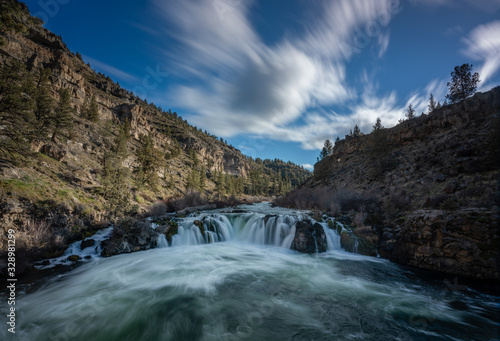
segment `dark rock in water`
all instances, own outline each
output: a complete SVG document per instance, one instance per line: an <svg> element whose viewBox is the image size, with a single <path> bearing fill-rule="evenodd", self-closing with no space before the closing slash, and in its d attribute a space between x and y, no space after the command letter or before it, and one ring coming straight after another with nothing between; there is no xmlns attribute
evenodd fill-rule
<svg viewBox="0 0 500 341"><path fill-rule="evenodd" d="M83 258L87 260L93 258L89 255L88 255Z"/></svg>
<svg viewBox="0 0 500 341"><path fill-rule="evenodd" d="M77 255L72 255L70 256L69 256L67 260L70 261L75 262L82 259L81 258L81 257Z"/></svg>
<svg viewBox="0 0 500 341"><path fill-rule="evenodd" d="M93 239L86 239L81 242L81 248L80 246L81 250L82 250L88 247L91 247L95 245L95 240Z"/></svg>
<svg viewBox="0 0 500 341"><path fill-rule="evenodd" d="M244 213L248 213L248 211L246 210L239 209L235 209L230 212L232 213L237 213L239 214Z"/></svg>
<svg viewBox="0 0 500 341"><path fill-rule="evenodd" d="M41 265L47 266L45 265L50 265L50 261L49 260L45 260L41 262Z"/></svg>
<svg viewBox="0 0 500 341"><path fill-rule="evenodd" d="M150 224L145 222L138 222L132 219L130 219L123 222L115 228L121 229L122 234L115 234L110 239L104 240L101 244L101 256L108 257L123 253L127 253L155 248L157 245L158 233L150 227Z"/></svg>
<svg viewBox="0 0 500 341"><path fill-rule="evenodd" d="M277 215L273 214L267 214L264 218L264 223L267 223L270 218L274 218L278 217Z"/></svg>
<svg viewBox="0 0 500 341"><path fill-rule="evenodd" d="M302 253L314 253L325 252L327 249L327 245L326 236L323 229L321 225L317 223L313 225L308 221L301 221L296 224L296 230L294 239L292 245L292 249L296 250Z"/></svg>

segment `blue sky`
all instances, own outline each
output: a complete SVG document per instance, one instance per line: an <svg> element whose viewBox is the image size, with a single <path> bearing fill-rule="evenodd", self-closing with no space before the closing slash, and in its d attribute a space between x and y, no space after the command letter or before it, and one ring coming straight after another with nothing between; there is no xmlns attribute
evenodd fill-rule
<svg viewBox="0 0 500 341"><path fill-rule="evenodd" d="M191 123L227 140L246 154L255 157L289 160L309 167L314 164L325 139L343 138L357 123L363 132L369 132L378 116L387 128L396 124L410 103L420 112L425 112L431 91L441 103L447 91L446 84L454 67L466 63L473 64L481 79L479 90L485 91L500 83L500 0L339 0L321 1L293 0L145 0L141 1L53 0L26 1L32 13L47 21L45 27L62 37L72 51L79 51L92 66L117 81L124 87L164 108L176 111Z"/></svg>

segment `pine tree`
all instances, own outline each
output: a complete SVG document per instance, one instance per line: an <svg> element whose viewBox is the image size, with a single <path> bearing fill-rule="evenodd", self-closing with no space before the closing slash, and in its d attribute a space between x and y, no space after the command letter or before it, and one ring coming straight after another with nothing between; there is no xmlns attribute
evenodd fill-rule
<svg viewBox="0 0 500 341"><path fill-rule="evenodd" d="M125 214L130 208L131 192L127 184L127 179L129 179L129 172L127 168L121 166L120 158L105 158L105 162L101 182L104 187L104 197L106 200L106 210L111 213L114 219Z"/></svg>
<svg viewBox="0 0 500 341"><path fill-rule="evenodd" d="M111 149L113 153L115 153L116 156L121 157L126 157L127 153L127 144L130 139L130 124L128 120L123 123L123 124L119 125L119 129L118 134L115 139L114 143Z"/></svg>
<svg viewBox="0 0 500 341"><path fill-rule="evenodd" d="M156 187L158 179L157 173L159 168L163 166L162 154L159 150L154 147L153 138L149 135L142 135L140 139L141 141L141 147L137 150L136 155L138 165L135 170L138 188L147 183L150 187Z"/></svg>
<svg viewBox="0 0 500 341"><path fill-rule="evenodd" d="M376 124L373 127L371 135L371 142L370 153L373 158L379 158L383 156L387 152L388 148L387 138L387 134L385 129L381 122L380 118L377 118Z"/></svg>
<svg viewBox="0 0 500 341"><path fill-rule="evenodd" d="M373 127L373 128L372 132L379 131L377 130L384 129L383 125L381 123L381 119L378 117L376 121L376 123Z"/></svg>
<svg viewBox="0 0 500 341"><path fill-rule="evenodd" d="M327 139L324 144L324 145L320 154L320 160L321 160L332 154L333 150L333 146L331 142Z"/></svg>
<svg viewBox="0 0 500 341"><path fill-rule="evenodd" d="M87 119L93 122L97 122L99 118L98 105L98 104L94 95L93 94L90 101L87 101L83 109L82 110L82 116Z"/></svg>
<svg viewBox="0 0 500 341"><path fill-rule="evenodd" d="M34 113L37 121L38 132L37 134L40 139L44 140L48 138L47 134L49 130L52 123L52 118L54 114L55 104L54 100L50 93L50 77L52 73L52 69L42 69L40 72L39 78L35 94L36 105Z"/></svg>
<svg viewBox="0 0 500 341"><path fill-rule="evenodd" d="M200 176L197 170L196 169L192 169L187 178L186 185L186 190L192 189L193 190L198 190L200 186Z"/></svg>
<svg viewBox="0 0 500 341"><path fill-rule="evenodd" d="M203 166L200 172L199 181L199 188L202 192L205 188L207 179L206 173L206 170Z"/></svg>
<svg viewBox="0 0 500 341"><path fill-rule="evenodd" d="M413 108L412 104L410 104L407 110L406 115L407 119L410 120L414 118L415 118L415 110Z"/></svg>
<svg viewBox="0 0 500 341"><path fill-rule="evenodd" d="M52 137L52 141L56 142L56 136L64 136L68 137L74 125L74 121L73 116L74 110L71 105L71 93L70 89L60 89L59 93L60 97L57 106L51 119L51 124L53 131Z"/></svg>
<svg viewBox="0 0 500 341"><path fill-rule="evenodd" d="M437 105L434 99L434 97L432 93L431 92L430 97L428 108L428 112L430 113L434 111L436 108L437 110Z"/></svg>
<svg viewBox="0 0 500 341"><path fill-rule="evenodd" d="M219 196L223 195L225 194L224 181L224 176L222 172L217 172L214 174L216 186L216 191Z"/></svg>
<svg viewBox="0 0 500 341"><path fill-rule="evenodd" d="M110 152L106 153L103 159L104 166L101 175L101 182L104 187L104 197L106 200L106 210L111 213L114 219L125 214L130 208L131 192L129 188L128 181L130 177L130 173L128 169L122 166L122 162L127 156L127 142L130 137L129 130L129 124L126 122L120 126L120 130L113 143Z"/></svg>
<svg viewBox="0 0 500 341"><path fill-rule="evenodd" d="M357 124L356 124L354 128L353 135L356 136L360 136L361 134L361 132Z"/></svg>
<svg viewBox="0 0 500 341"><path fill-rule="evenodd" d="M449 94L446 95L446 99L453 103L464 100L475 93L477 85L480 81L478 72L472 73L472 65L464 64L460 66L456 66L451 74L452 78L451 81L447 83L449 90Z"/></svg>
<svg viewBox="0 0 500 341"><path fill-rule="evenodd" d="M11 65L4 64L0 71L0 153L1 157L14 161L20 161L23 157L31 152L30 147L30 143L36 136L35 123L36 119L33 112L35 107L35 85L32 78L28 73L24 64L15 60Z"/></svg>

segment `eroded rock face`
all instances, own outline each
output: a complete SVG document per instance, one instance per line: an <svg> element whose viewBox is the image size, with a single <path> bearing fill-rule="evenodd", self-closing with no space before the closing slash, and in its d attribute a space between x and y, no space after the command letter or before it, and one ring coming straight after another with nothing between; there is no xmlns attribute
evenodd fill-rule
<svg viewBox="0 0 500 341"><path fill-rule="evenodd" d="M294 239L292 243L292 249L302 253L317 253L326 252L327 248L327 243L326 236L323 229L321 225L317 223L313 225L308 221L301 221L296 224L296 230Z"/></svg>
<svg viewBox="0 0 500 341"><path fill-rule="evenodd" d="M385 253L390 259L399 263L442 272L485 279L500 279L498 268L498 262L500 258L500 237L498 227L498 217L489 210L475 208L456 211L428 210L420 210L412 213L394 236L387 234L381 245L381 252Z"/></svg>
<svg viewBox="0 0 500 341"><path fill-rule="evenodd" d="M116 228L119 229L112 237L106 240L101 243L101 256L108 257L119 254L151 249L157 247L158 233L150 227L148 223L144 222L128 221Z"/></svg>

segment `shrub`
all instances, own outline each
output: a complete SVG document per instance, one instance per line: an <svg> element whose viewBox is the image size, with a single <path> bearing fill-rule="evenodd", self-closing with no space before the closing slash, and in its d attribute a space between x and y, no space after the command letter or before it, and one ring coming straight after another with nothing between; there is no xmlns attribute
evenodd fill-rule
<svg viewBox="0 0 500 341"><path fill-rule="evenodd" d="M16 243L22 247L29 249L45 247L52 239L52 232L49 223L45 220L38 220L38 221L30 219L25 222L23 226L17 234Z"/></svg>
<svg viewBox="0 0 500 341"><path fill-rule="evenodd" d="M165 215L167 211L167 206L166 204L162 202L159 202L149 207L148 216L157 217Z"/></svg>
<svg viewBox="0 0 500 341"><path fill-rule="evenodd" d="M364 209L358 211L355 216L353 220L353 223L354 227L364 227L364 223L367 217L367 215L364 211Z"/></svg>
<svg viewBox="0 0 500 341"><path fill-rule="evenodd" d="M181 197L167 199L165 203L167 207L167 212L173 212L177 211L182 210L188 207L193 207L202 205L206 205L208 203L206 199L202 197L200 192L192 190L189 190Z"/></svg>

